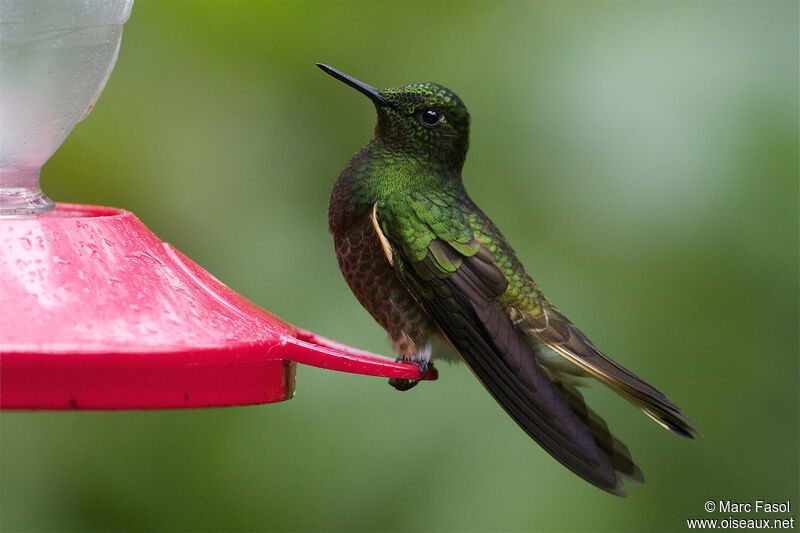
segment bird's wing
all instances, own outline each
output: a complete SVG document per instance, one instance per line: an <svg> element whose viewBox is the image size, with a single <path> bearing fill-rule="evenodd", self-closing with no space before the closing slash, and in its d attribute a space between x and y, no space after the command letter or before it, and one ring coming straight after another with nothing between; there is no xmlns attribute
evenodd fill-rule
<svg viewBox="0 0 800 533"><path fill-rule="evenodd" d="M583 333L542 296L534 307L538 312L534 313L530 312L531 307L517 306L511 314L515 316L515 325L520 329L527 332L573 364L598 379L619 394L630 401L659 424L678 435L686 438L693 439L697 431L692 421L682 414L680 409L668 400L664 394L599 351Z"/></svg>
<svg viewBox="0 0 800 533"><path fill-rule="evenodd" d="M585 405L579 392L570 385L552 382L537 362L535 350L525 334L517 329L496 299L506 291L508 280L491 252L476 239L467 220L459 213L437 208L435 198L408 198L390 205L375 204L373 211L373 226L387 256L402 281L487 389L516 422L557 460L594 485L617 495L624 495L623 477L641 481L641 473L633 463L626 447L609 433L605 423Z"/></svg>

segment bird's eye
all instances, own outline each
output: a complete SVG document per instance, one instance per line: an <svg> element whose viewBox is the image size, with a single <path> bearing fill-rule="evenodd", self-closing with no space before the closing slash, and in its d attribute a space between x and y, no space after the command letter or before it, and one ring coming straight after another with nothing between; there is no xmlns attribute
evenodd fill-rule
<svg viewBox="0 0 800 533"><path fill-rule="evenodd" d="M424 111L420 114L420 120L424 125L429 127L433 127L437 126L443 122L444 115L437 111L429 109Z"/></svg>

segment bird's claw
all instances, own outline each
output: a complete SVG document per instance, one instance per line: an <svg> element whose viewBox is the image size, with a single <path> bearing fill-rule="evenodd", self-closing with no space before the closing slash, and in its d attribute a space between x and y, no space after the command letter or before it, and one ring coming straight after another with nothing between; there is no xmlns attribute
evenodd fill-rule
<svg viewBox="0 0 800 533"><path fill-rule="evenodd" d="M431 365L426 361L417 362L413 361L411 363L416 365L420 372L420 379L414 379L390 378L388 382L391 386L400 391L406 391L417 385L420 381L425 379L428 374ZM395 361L409 363L406 361L401 358L397 358Z"/></svg>
<svg viewBox="0 0 800 533"><path fill-rule="evenodd" d="M416 364L420 372L420 376L419 381L425 380L428 374L431 365L426 361L421 362Z"/></svg>

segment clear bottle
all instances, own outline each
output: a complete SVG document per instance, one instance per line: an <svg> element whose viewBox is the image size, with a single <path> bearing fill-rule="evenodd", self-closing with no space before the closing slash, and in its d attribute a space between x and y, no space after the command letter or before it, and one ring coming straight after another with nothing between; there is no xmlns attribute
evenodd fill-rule
<svg viewBox="0 0 800 533"><path fill-rule="evenodd" d="M54 208L54 204L39 188L40 169L63 142L76 123L87 116L105 86L118 55L123 25L129 16L133 0L0 0L0 217L36 216Z"/></svg>

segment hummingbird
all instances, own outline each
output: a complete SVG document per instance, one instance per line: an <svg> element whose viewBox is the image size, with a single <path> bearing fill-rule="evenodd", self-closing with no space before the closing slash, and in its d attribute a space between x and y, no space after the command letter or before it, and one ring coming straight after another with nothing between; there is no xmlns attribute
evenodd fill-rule
<svg viewBox="0 0 800 533"><path fill-rule="evenodd" d="M434 354L449 343L507 414L535 441L562 464L593 485L618 496L625 496L624 479L644 483L644 476L625 445L610 432L605 421L587 406L578 387L592 379L599 380L669 431L692 440L698 432L692 422L658 390L605 355L547 299L526 270L501 232L471 199L462 183L462 170L468 149L470 116L464 103L453 91L435 83L416 83L380 90L319 62L318 68L367 96L376 107L377 121L373 138L350 159L335 183L329 202L328 221L340 270L358 301L386 331L399 360L417 365L424 379ZM399 390L410 390L418 381L393 379L389 383Z"/></svg>

